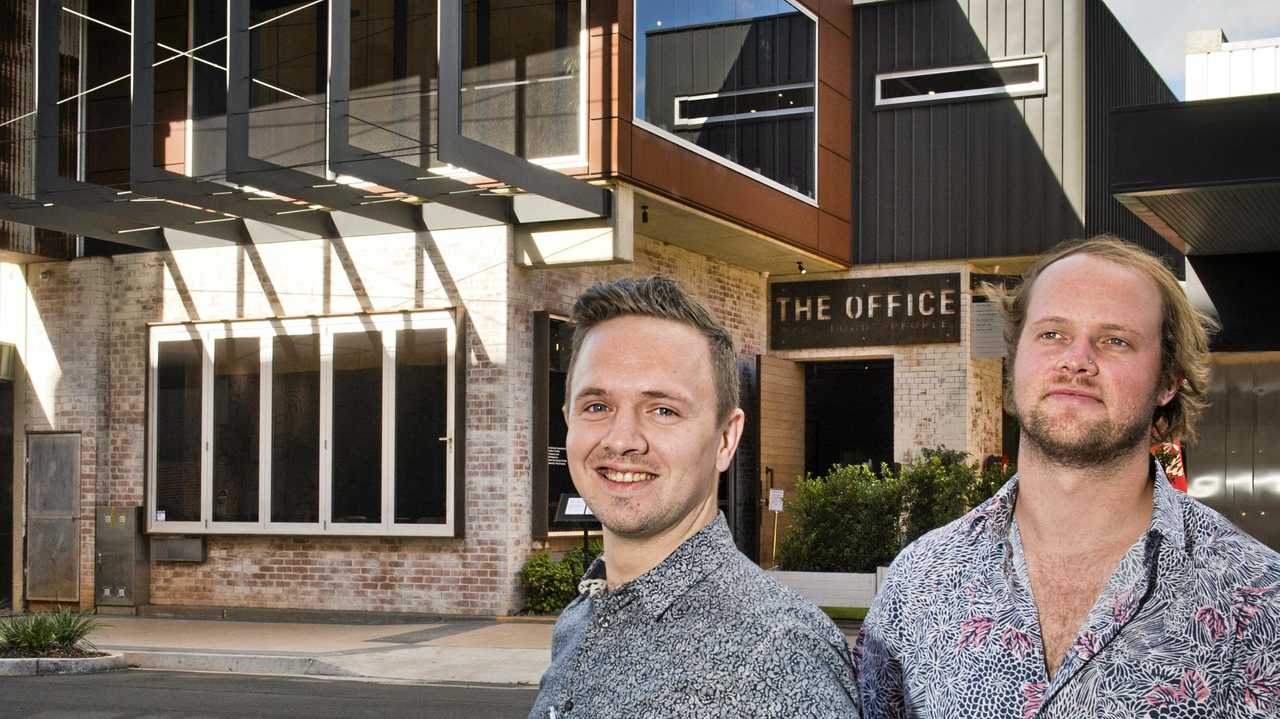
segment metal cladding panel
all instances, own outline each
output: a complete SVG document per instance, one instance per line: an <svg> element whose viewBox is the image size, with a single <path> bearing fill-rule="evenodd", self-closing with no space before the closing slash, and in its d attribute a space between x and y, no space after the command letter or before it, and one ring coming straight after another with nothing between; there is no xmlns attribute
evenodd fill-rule
<svg viewBox="0 0 1280 719"><path fill-rule="evenodd" d="M29 471L27 487L27 596L28 600L67 602L78 602L79 582L79 535L77 518L80 499L80 436L76 434L38 434L29 436L28 446Z"/></svg>
<svg viewBox="0 0 1280 719"><path fill-rule="evenodd" d="M1280 470L1280 356L1270 355L1261 359L1236 359L1228 355L1215 363L1209 409L1202 418L1200 437L1187 447L1187 463L1190 493L1220 512L1243 530L1274 549L1280 548Z"/></svg>
<svg viewBox="0 0 1280 719"><path fill-rule="evenodd" d="M855 262L876 263L1034 254L1083 233L1084 182L1079 160L1084 154L1083 120L1072 114L1084 105L1083 42L1068 42L1083 33L1083 0L918 0L855 6L854 106L855 112ZM911 107L879 109L875 108L875 75L879 73L980 63L1003 57L1045 53L1047 95L1015 99L997 97Z"/></svg>
<svg viewBox="0 0 1280 719"><path fill-rule="evenodd" d="M1111 233L1132 241L1162 256L1180 278L1183 274L1181 254L1159 235L1113 197L1108 176L1114 150L1108 139L1111 111L1120 106L1174 102L1175 96L1101 0L1086 0L1086 109L1086 235Z"/></svg>
<svg viewBox="0 0 1280 719"><path fill-rule="evenodd" d="M1270 185L1230 187L1144 195L1137 198L1174 230L1188 246L1188 254L1201 255L1271 252L1280 251L1280 184Z"/></svg>

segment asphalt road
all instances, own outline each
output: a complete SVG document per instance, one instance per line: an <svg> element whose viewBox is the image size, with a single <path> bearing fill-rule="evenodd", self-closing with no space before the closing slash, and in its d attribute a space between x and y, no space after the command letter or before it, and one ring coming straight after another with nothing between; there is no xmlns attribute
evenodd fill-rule
<svg viewBox="0 0 1280 719"><path fill-rule="evenodd" d="M536 694L536 689L484 686L383 684L340 680L132 670L81 676L0 677L0 717L40 719L150 719L162 717L182 717L186 719L265 717L293 717L351 719L360 717L434 719L485 719L526 718Z"/></svg>

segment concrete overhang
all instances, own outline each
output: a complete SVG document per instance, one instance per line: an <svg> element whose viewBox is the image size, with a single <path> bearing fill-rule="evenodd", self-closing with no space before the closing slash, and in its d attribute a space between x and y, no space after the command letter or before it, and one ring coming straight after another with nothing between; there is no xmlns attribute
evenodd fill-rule
<svg viewBox="0 0 1280 719"><path fill-rule="evenodd" d="M1280 251L1280 132L1280 94L1262 95L1116 109L1111 112L1109 185L1112 195L1181 252L1189 256L1271 252Z"/></svg>
<svg viewBox="0 0 1280 719"><path fill-rule="evenodd" d="M808 272L839 271L847 267L785 242L655 194L636 188L634 194L633 220L635 234L657 240L755 271L773 274L796 274L800 262Z"/></svg>

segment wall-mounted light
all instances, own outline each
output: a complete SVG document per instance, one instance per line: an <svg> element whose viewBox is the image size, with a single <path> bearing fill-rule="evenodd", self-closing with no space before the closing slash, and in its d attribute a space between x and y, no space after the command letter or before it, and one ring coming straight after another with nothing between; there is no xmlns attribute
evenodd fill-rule
<svg viewBox="0 0 1280 719"><path fill-rule="evenodd" d="M807 270L804 265L802 261L797 261L796 264L798 270L800 274L807 274Z"/></svg>
<svg viewBox="0 0 1280 719"><path fill-rule="evenodd" d="M39 275L41 280L48 280L52 276L52 272L49 270L42 270Z"/></svg>
<svg viewBox="0 0 1280 719"><path fill-rule="evenodd" d="M649 222L648 211L648 205L641 205L641 216L642 224Z"/></svg>

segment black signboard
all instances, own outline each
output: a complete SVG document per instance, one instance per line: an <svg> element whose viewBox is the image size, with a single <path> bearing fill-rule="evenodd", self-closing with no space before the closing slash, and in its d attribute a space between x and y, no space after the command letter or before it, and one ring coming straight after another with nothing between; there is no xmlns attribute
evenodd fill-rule
<svg viewBox="0 0 1280 719"><path fill-rule="evenodd" d="M776 350L791 349L899 345L959 342L962 299L959 273L916 275L779 283L770 285L770 348Z"/></svg>

